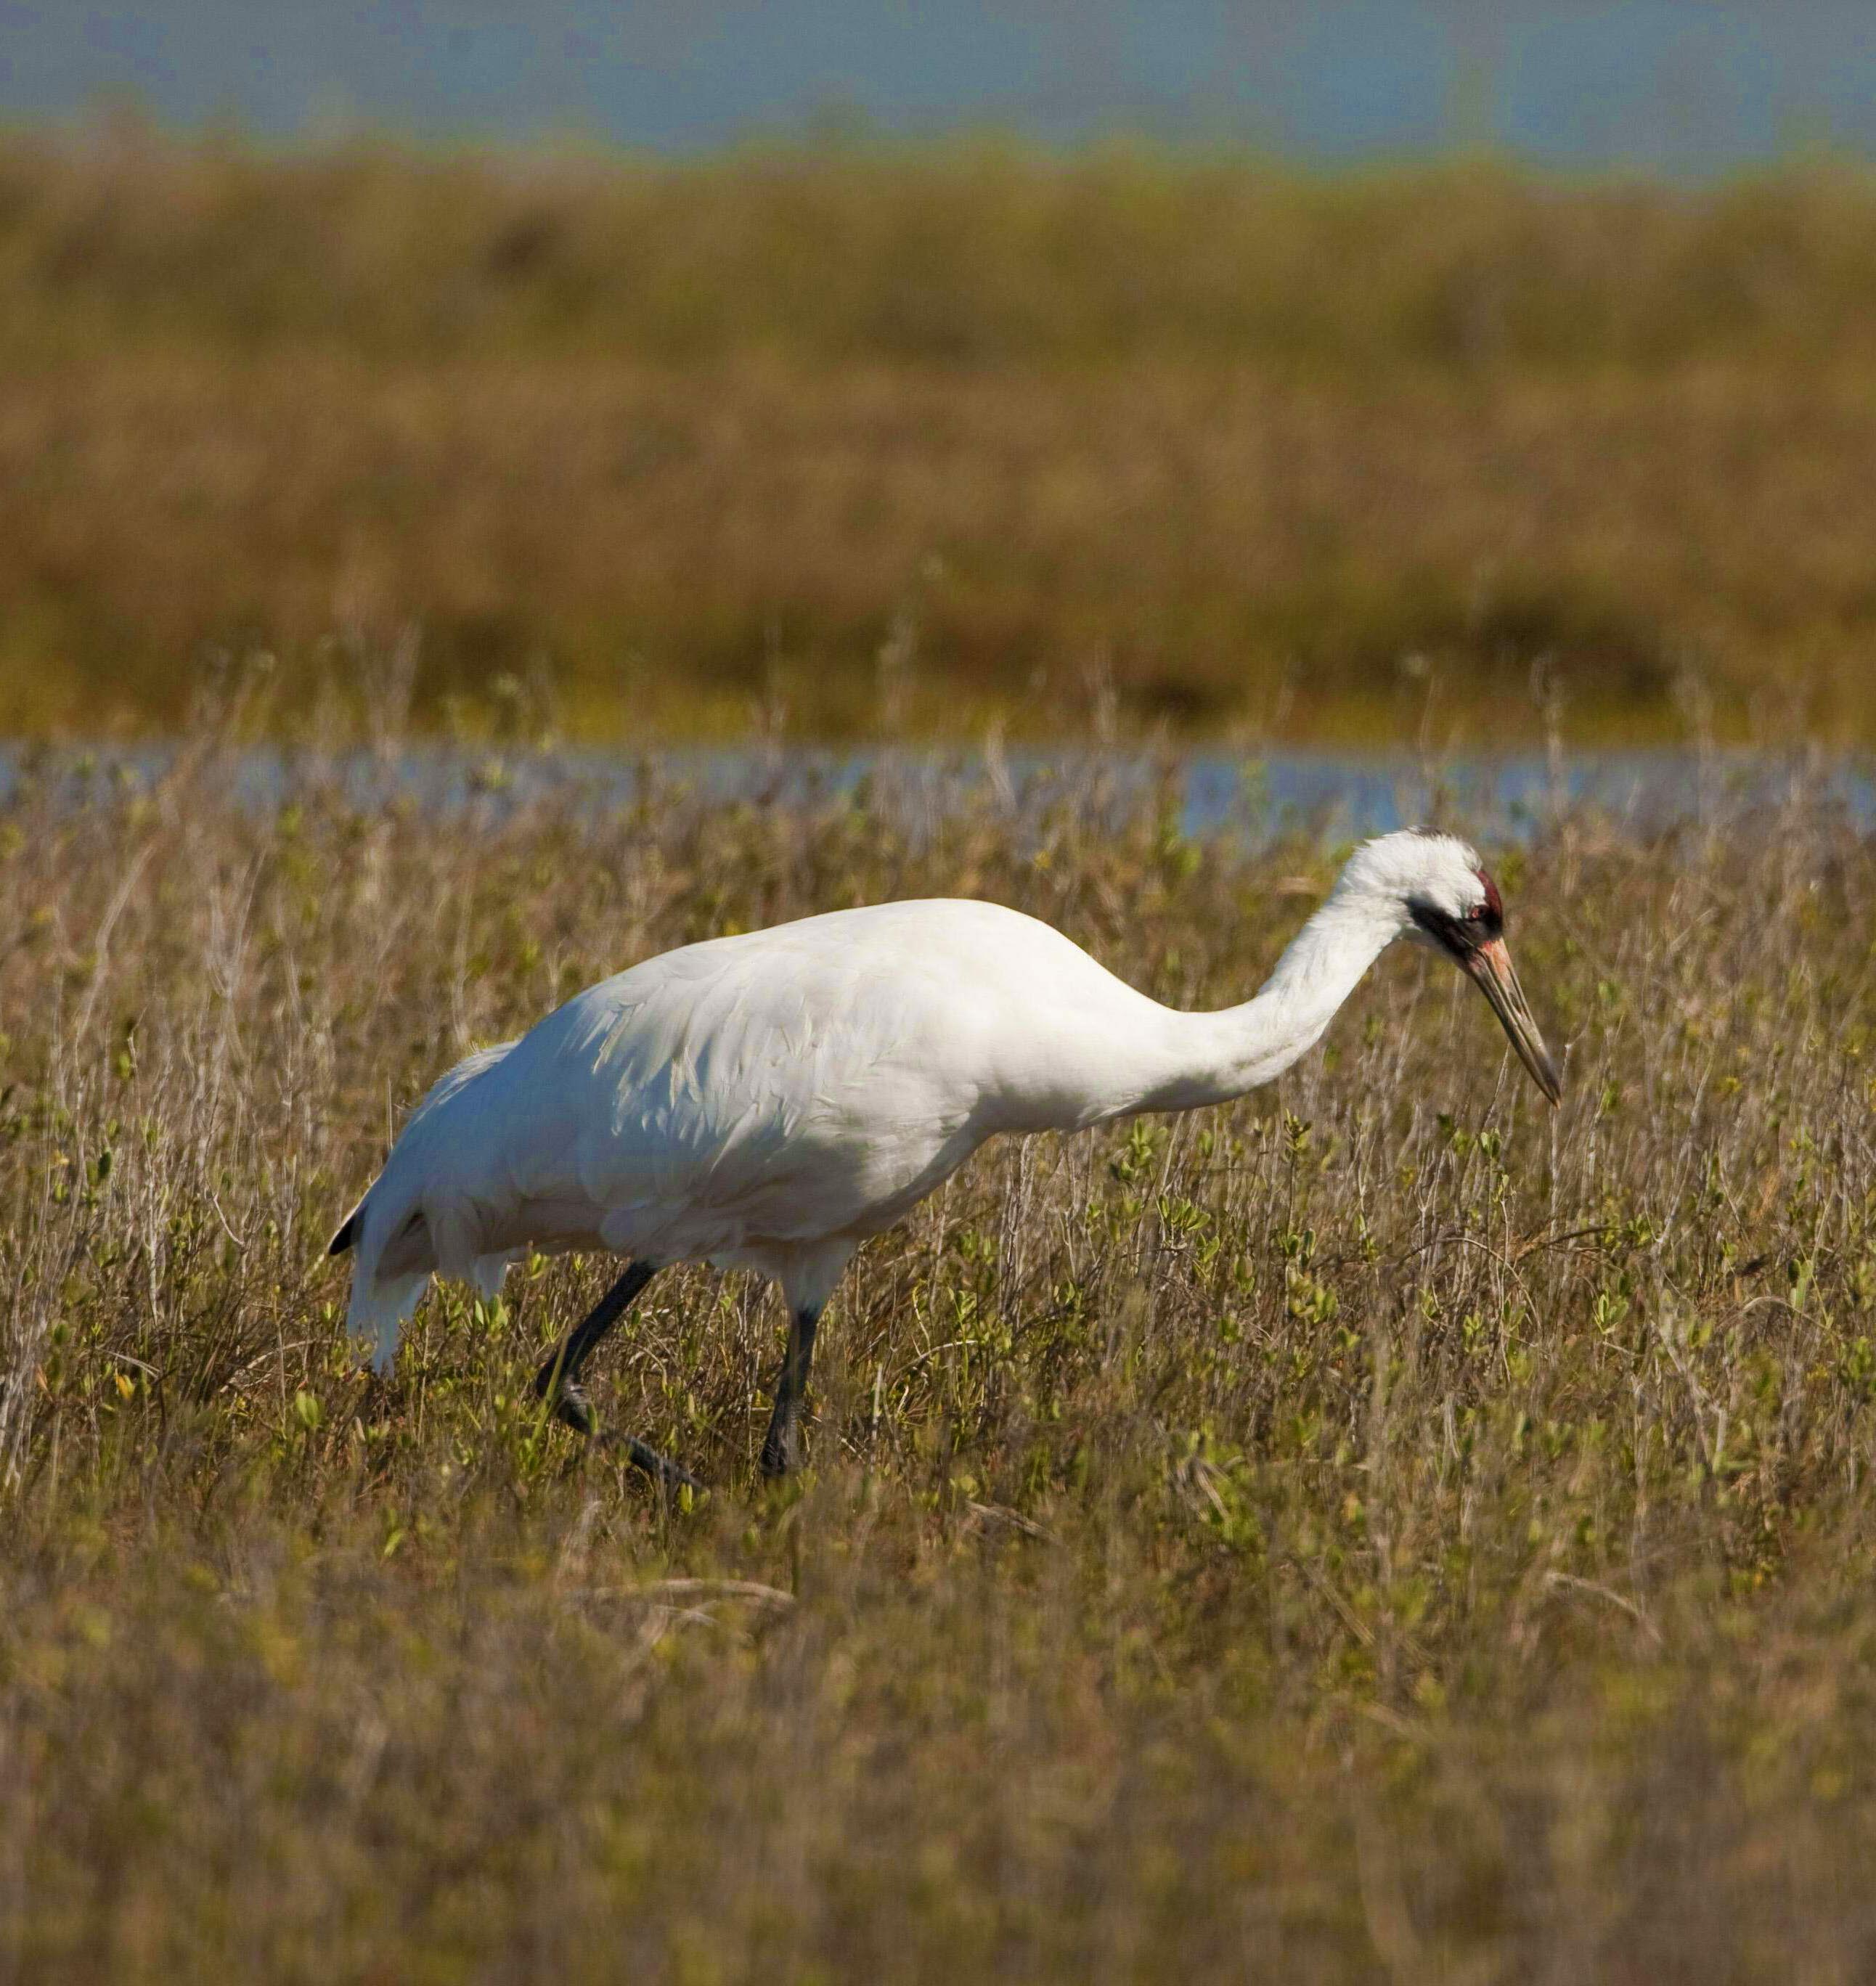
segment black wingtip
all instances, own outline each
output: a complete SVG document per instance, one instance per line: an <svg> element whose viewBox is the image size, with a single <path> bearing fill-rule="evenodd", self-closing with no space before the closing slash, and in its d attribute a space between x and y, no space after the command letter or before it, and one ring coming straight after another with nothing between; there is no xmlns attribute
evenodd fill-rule
<svg viewBox="0 0 1876 1986"><path fill-rule="evenodd" d="M327 1252L328 1257L335 1257L349 1251L355 1244L358 1216L355 1211L347 1218L332 1238Z"/></svg>

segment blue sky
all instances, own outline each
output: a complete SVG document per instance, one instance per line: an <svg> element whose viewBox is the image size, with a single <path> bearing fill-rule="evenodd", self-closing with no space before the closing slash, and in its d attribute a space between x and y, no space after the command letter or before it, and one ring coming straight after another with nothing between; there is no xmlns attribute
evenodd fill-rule
<svg viewBox="0 0 1876 1986"><path fill-rule="evenodd" d="M471 0L170 0L163 6L72 0L0 0L0 116L15 122L68 114L128 93L175 126L230 118L266 136L316 136L362 125L435 137L521 140L569 133L678 153L847 114L905 135L989 123L1055 143L1118 133L1247 142L1309 159L1351 160L1423 153L1481 140L1553 165L1639 164L1697 173L1821 147L1876 156L1876 0L1326 0L1283 5L1248 0L928 0L921 6L872 0L537 0L532 7Z"/></svg>

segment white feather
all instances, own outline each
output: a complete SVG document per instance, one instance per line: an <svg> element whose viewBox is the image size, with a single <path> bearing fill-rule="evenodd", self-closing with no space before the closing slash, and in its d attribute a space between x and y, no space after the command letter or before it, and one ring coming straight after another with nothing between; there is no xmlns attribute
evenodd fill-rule
<svg viewBox="0 0 1876 1986"><path fill-rule="evenodd" d="M430 1273L470 1278L491 1295L508 1261L527 1250L607 1250L658 1264L689 1259L762 1271L781 1284L793 1309L820 1307L861 1240L892 1224L995 1133L1074 1129L1137 1112L1219 1102L1272 1079L1311 1046L1379 951L1410 927L1406 902L1417 893L1457 910L1480 895L1477 857L1449 838L1403 833L1360 850L1256 999L1218 1014L1178 1013L1133 991L1050 926L992 903L935 899L837 912L757 932L699 943L649 959L581 993L515 1042L474 1054L443 1076L413 1116L362 1206L348 1328L372 1340L383 1367Z"/></svg>

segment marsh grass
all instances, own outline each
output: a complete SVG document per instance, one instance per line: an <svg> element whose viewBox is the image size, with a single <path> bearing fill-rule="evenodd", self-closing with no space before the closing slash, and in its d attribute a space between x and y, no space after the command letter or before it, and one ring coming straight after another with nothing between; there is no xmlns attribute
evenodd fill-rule
<svg viewBox="0 0 1876 1986"><path fill-rule="evenodd" d="M756 151L677 167L615 157L435 156L366 144L300 157L167 141L130 125L84 138L0 139L0 732L72 735L175 729L217 655L271 650L301 715L367 651L411 631L414 721L487 729L513 685L544 685L565 734L608 741L743 733L756 705L803 735L975 736L989 720L1049 741L1099 726L1392 744L1429 725L1443 743L1534 735L1533 668L1562 684L1571 735L1602 742L1679 735L1681 683L1697 675L1730 735L1876 738L1868 548L1876 533L1876 193L1866 172L1822 166L1697 192L1651 183L1535 180L1489 163L1312 179L1257 161L1119 151L1058 159L991 145Z"/></svg>
<svg viewBox="0 0 1876 1986"><path fill-rule="evenodd" d="M310 759L276 812L234 807L226 759L205 745L152 786L39 772L0 815L0 1971L10 1978L598 1979L1854 1979L1871 1964L1876 1264L1868 1062L1876 902L1865 840L1807 805L1645 840L1593 817L1561 817L1498 860L1524 977L1568 1067L1562 1112L1546 1112L1457 975L1393 957L1278 1089L1206 1116L993 1149L857 1264L823 1332L804 1480L766 1491L753 1469L782 1320L756 1288L691 1271L663 1280L598 1365L603 1410L687 1460L715 1486L697 1508L665 1508L614 1461L541 1424L526 1385L534 1362L607 1273L591 1261L520 1267L492 1309L448 1291L421 1311L391 1383L368 1383L338 1332L345 1281L321 1248L413 1098L468 1045L512 1034L578 985L661 946L846 903L934 891L982 892L1045 915L1164 998L1222 1004L1254 987L1334 866L1308 838L1254 854L1185 842L1150 804L1117 832L1086 790L1022 817L991 800L911 825L891 795L714 810L673 789L611 810L572 790L434 814L349 802Z"/></svg>

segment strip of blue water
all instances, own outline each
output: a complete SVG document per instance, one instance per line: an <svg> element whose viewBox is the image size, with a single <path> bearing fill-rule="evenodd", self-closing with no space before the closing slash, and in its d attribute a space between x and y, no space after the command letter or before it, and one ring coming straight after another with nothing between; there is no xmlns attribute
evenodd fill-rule
<svg viewBox="0 0 1876 1986"><path fill-rule="evenodd" d="M394 750L315 752L254 746L217 759L214 775L237 805L264 816L318 795L365 811L404 801L439 819L497 820L546 802L604 813L646 803L785 809L857 803L915 826L985 806L1036 821L1058 810L1117 826L1150 813L1186 836L1263 842L1289 833L1334 842L1414 824L1456 824L1484 839L1523 840L1561 816L1592 812L1645 832L1696 821L1718 824L1799 804L1835 807L1861 830L1876 830L1876 769L1863 757L1660 752L1480 756L1438 761L1295 752L1151 753L1079 748L1002 752L790 748L665 749L626 756L588 750L507 752L442 745L401 745ZM109 803L161 784L183 759L173 746L89 750L0 744L0 809L51 802L62 811Z"/></svg>

